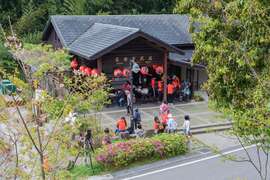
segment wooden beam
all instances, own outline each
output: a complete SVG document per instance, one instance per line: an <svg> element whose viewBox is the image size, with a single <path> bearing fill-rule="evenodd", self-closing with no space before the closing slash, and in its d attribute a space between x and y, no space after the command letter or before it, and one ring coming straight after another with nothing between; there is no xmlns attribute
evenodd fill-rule
<svg viewBox="0 0 270 180"><path fill-rule="evenodd" d="M103 59L99 58L97 60L97 68L100 73L102 73L102 60Z"/></svg>
<svg viewBox="0 0 270 180"><path fill-rule="evenodd" d="M164 52L164 73L163 78L164 86L163 97L163 101L167 101L167 81L168 77L167 79L168 67L168 52L166 49Z"/></svg>

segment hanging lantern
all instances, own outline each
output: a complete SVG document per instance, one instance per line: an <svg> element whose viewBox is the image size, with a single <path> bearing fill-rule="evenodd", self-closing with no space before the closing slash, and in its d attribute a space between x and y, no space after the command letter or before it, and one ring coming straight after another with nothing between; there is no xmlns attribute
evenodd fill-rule
<svg viewBox="0 0 270 180"><path fill-rule="evenodd" d="M148 75L149 70L148 67L144 66L143 66L140 71L142 75Z"/></svg>
<svg viewBox="0 0 270 180"><path fill-rule="evenodd" d="M162 73L163 75L164 69L163 71L163 66L158 66L155 70L157 74L161 75Z"/></svg>
<svg viewBox="0 0 270 180"><path fill-rule="evenodd" d="M125 68L122 73L124 74L122 75L128 78L130 76L131 72L129 69Z"/></svg>
<svg viewBox="0 0 270 180"><path fill-rule="evenodd" d="M96 69L92 69L91 74L93 76L98 76L99 75L99 71Z"/></svg>
<svg viewBox="0 0 270 180"><path fill-rule="evenodd" d="M82 72L84 72L85 68L88 68L85 66L80 66L79 70Z"/></svg>
<svg viewBox="0 0 270 180"><path fill-rule="evenodd" d="M77 69L78 65L78 62L75 57L71 62L70 66L71 66L72 69Z"/></svg>
<svg viewBox="0 0 270 180"><path fill-rule="evenodd" d="M157 64L153 64L152 67L154 70L159 66Z"/></svg>
<svg viewBox="0 0 270 180"><path fill-rule="evenodd" d="M87 66L84 70L84 73L88 76L92 75L91 74L92 69L88 67Z"/></svg>
<svg viewBox="0 0 270 180"><path fill-rule="evenodd" d="M114 72L114 76L117 77L121 77L123 74L121 70L119 69L115 69Z"/></svg>
<svg viewBox="0 0 270 180"><path fill-rule="evenodd" d="M133 72L137 74L139 71L140 73L140 67L137 63L133 63L132 69L132 73Z"/></svg>

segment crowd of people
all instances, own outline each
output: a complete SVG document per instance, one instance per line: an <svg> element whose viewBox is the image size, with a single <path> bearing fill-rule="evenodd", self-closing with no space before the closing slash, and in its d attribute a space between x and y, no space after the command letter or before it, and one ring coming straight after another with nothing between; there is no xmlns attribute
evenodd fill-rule
<svg viewBox="0 0 270 180"><path fill-rule="evenodd" d="M129 128L125 117L121 117L116 123L116 128L114 132L114 136L112 136L112 134L108 128L104 128L104 134L105 134L102 141L102 144L106 145L107 144L111 144L113 139L117 138L124 139L131 137L141 138L145 137L145 132L142 126L141 119L141 115L138 108L137 107L134 111L133 122L134 126L134 130L130 126ZM178 125L176 121L176 117L174 117L170 111L168 103L165 100L160 106L159 115L154 117L153 127L154 131L155 134L164 133L176 133L177 131ZM190 127L190 119L189 115L185 115L184 117L184 121L182 127L183 131L182 132L185 136L189 137L191 136Z"/></svg>
<svg viewBox="0 0 270 180"><path fill-rule="evenodd" d="M108 127L104 129L104 135L102 139L102 144L104 145L111 144L114 139L125 139L134 137L135 138L145 138L145 131L142 126L141 114L138 108L135 108L133 115L133 128L128 126L127 120L123 115L120 119L116 121L116 128L113 134ZM170 110L168 103L165 100L160 106L158 116L154 117L153 125L153 129L155 134L164 133L176 133L177 131L178 125L176 121L176 117L173 116ZM88 149L94 151L93 147L93 143L91 130L87 130L86 135L80 133L78 141L80 146L87 146ZM189 115L184 115L184 121L182 127L183 131L182 132L188 139L191 135L190 126L190 119Z"/></svg>
<svg viewBox="0 0 270 180"><path fill-rule="evenodd" d="M164 84L163 80L154 78L152 78L150 82L146 85L144 86L133 84L133 97L131 97L131 84L128 80L123 84L121 88L117 89L115 92L115 99L118 106L122 107L127 106L125 107L129 108L130 102L134 97L133 101L140 101L140 100L144 102L147 101L149 102L154 101L162 101L164 93ZM167 88L168 102L171 103L178 101L186 101L190 100L191 96L191 83L187 81L180 81L180 78L174 75L174 76L168 78L167 81Z"/></svg>
<svg viewBox="0 0 270 180"><path fill-rule="evenodd" d="M154 119L154 126L153 124L155 134L166 132L169 133L175 133L177 129L178 125L175 117L173 117L172 113L171 113L167 102L165 100L160 106L159 118L157 115ZM183 132L186 136L190 136L191 135L190 128L190 119L189 115L185 115L184 118L183 128Z"/></svg>

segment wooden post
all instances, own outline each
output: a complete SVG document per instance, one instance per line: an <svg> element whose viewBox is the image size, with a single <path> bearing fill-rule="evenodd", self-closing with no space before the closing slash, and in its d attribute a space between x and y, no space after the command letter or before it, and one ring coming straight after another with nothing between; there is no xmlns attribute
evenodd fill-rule
<svg viewBox="0 0 270 180"><path fill-rule="evenodd" d="M191 97L193 97L194 87L194 76L195 78L194 73L195 71L193 67L191 67L191 82L190 80L191 86Z"/></svg>
<svg viewBox="0 0 270 180"><path fill-rule="evenodd" d="M100 58L98 59L97 60L97 68L100 73L102 73L102 59Z"/></svg>
<svg viewBox="0 0 270 180"><path fill-rule="evenodd" d="M163 95L163 101L167 101L167 80L168 64L168 52L166 49L164 52L164 71L163 80L164 84Z"/></svg>

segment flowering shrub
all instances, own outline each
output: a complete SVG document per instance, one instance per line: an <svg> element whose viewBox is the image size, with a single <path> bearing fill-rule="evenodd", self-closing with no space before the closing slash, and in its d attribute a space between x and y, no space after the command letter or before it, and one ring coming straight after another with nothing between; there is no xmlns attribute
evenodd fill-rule
<svg viewBox="0 0 270 180"><path fill-rule="evenodd" d="M118 142L113 144L107 145L103 147L98 150L95 157L97 162L102 165L108 167L121 167L126 166L134 162L141 160L155 158L160 158L160 159L174 156L186 153L187 152L186 141L184 136L177 134L162 134L150 138L140 139L135 139L123 142Z"/></svg>

